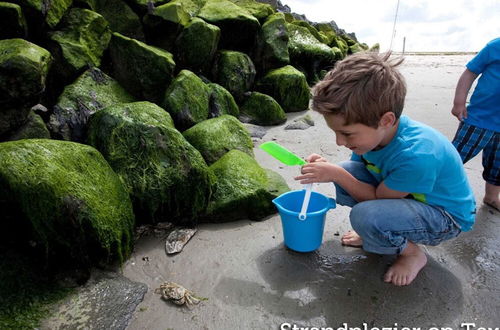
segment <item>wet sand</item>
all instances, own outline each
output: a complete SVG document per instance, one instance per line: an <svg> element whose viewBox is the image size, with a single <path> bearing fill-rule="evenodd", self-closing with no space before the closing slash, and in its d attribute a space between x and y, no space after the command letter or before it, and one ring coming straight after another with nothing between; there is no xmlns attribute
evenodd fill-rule
<svg viewBox="0 0 500 330"><path fill-rule="evenodd" d="M140 240L131 259L123 266L123 275L134 281L145 283L148 287L148 292L133 314L127 329L291 329L294 324L300 327L346 327L390 327L396 330L406 327L468 329L462 323L469 323L469 329L480 327L498 327L500 323L500 258L499 250L500 214L482 204L484 185L480 158L476 158L465 165L478 202L477 222L473 231L461 234L458 238L435 247L425 248L429 261L411 286L397 287L382 282L382 276L393 258L366 253L360 249L341 246L340 235L349 229L349 208L338 207L328 213L323 243L320 249L311 253L298 253L284 248L280 218L277 214L257 223L246 220L222 224L201 224L196 234L178 255L166 256L164 239L150 236ZM452 139L458 123L450 113L456 83L466 63L473 55L454 56L408 56L401 70L407 79L408 94L404 113L436 128ZM326 126L321 116L310 112L317 125L306 130L284 130L284 125L270 128L262 139L255 139L256 147L263 141L275 140L301 156L314 152L322 154L333 163L348 159L350 152L335 145L334 136ZM174 281L209 299L190 309L176 306L163 300L153 291L165 281ZM284 177L292 189L300 189L300 185L292 179L298 172L298 167L285 167L260 150L255 148L256 158L262 166L276 171ZM316 184L314 189L333 198L334 192L332 184ZM288 115L290 119L302 116L305 112Z"/></svg>

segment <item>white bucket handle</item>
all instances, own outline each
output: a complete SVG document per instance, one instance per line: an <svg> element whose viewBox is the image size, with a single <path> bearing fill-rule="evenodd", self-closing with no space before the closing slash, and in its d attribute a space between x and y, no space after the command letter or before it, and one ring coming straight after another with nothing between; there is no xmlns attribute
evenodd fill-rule
<svg viewBox="0 0 500 330"><path fill-rule="evenodd" d="M307 211L309 203L312 190L312 183L310 184L304 184L305 192L304 198L302 206L301 211L299 214L298 219L302 221L306 220L307 216Z"/></svg>

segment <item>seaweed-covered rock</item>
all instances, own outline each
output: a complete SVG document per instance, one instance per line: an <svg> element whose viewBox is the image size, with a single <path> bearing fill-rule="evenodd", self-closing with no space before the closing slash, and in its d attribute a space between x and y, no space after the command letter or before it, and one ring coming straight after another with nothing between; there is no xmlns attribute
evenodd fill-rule
<svg viewBox="0 0 500 330"><path fill-rule="evenodd" d="M52 61L52 57L48 51L23 39L5 39L0 41L0 136L4 135L13 130L18 128L25 123L31 106L37 103L45 89L46 85L46 77Z"/></svg>
<svg viewBox="0 0 500 330"><path fill-rule="evenodd" d="M331 44L337 35L334 29L330 23L322 22L320 23L314 23L313 25L316 30L320 32L319 33L327 45L331 45Z"/></svg>
<svg viewBox="0 0 500 330"><path fill-rule="evenodd" d="M49 128L51 132L59 138L81 142L85 140L88 118L95 112L106 107L119 103L132 102L136 100L127 92L113 79L105 74L97 68L92 68L83 73L74 83L66 87L54 107L53 113L50 117Z"/></svg>
<svg viewBox="0 0 500 330"><path fill-rule="evenodd" d="M207 120L200 123L183 132L184 138L200 152L209 166L216 161L229 151L235 149L239 150L253 157L253 144L248 132L238 119L230 115L224 115L219 117Z"/></svg>
<svg viewBox="0 0 500 330"><path fill-rule="evenodd" d="M249 98L244 102L240 108L240 119L242 122L265 126L277 125L285 122L287 118L283 109L271 96L256 92L252 92Z"/></svg>
<svg viewBox="0 0 500 330"><path fill-rule="evenodd" d="M223 87L215 83L208 83L207 85L211 90L209 102L209 118L214 118L226 114L232 115L236 117L239 115L239 109L233 97L230 92Z"/></svg>
<svg viewBox="0 0 500 330"><path fill-rule="evenodd" d="M182 67L186 67L195 72L209 72L215 54L218 46L220 35L220 30L217 26L207 23L201 19L195 17L183 30L180 34L176 42L176 58L178 66Z"/></svg>
<svg viewBox="0 0 500 330"><path fill-rule="evenodd" d="M278 180L276 175L268 175L268 172L259 165L254 158L243 152L238 150L231 150L222 157L216 162L210 166L217 179L213 189L213 196L203 220L210 222L224 222L247 218L257 220L276 212L275 208L271 202L275 195L288 190L284 180Z"/></svg>
<svg viewBox="0 0 500 330"><path fill-rule="evenodd" d="M264 23L257 39L258 40L255 55L255 60L256 64L262 72L266 72L273 68L280 67L289 64L290 60L288 49L288 45L289 37L283 13L277 13L268 17Z"/></svg>
<svg viewBox="0 0 500 330"><path fill-rule="evenodd" d="M45 0L16 0L24 10L29 22L31 17L32 25L33 29L30 28L30 32L36 29L40 30L40 25L46 25L51 29L55 27L59 22L69 8L71 7L73 0L64 0L52 1L48 2Z"/></svg>
<svg viewBox="0 0 500 330"><path fill-rule="evenodd" d="M173 119L177 128L182 131L208 118L209 110L209 99L211 90L197 75L190 71L186 70L182 70L172 82L165 93L165 97L162 103L162 107L169 112Z"/></svg>
<svg viewBox="0 0 500 330"><path fill-rule="evenodd" d="M269 169L263 169L265 170L268 183L266 188L268 193L270 194L272 199L279 197L282 194L290 190L285 180L281 175L274 171Z"/></svg>
<svg viewBox="0 0 500 330"><path fill-rule="evenodd" d="M253 48L255 36L260 27L259 21L245 9L235 4L228 0L208 0L205 5L198 14L199 17L210 23L218 26L221 30L221 34L220 47L224 49L231 49L246 52L250 52Z"/></svg>
<svg viewBox="0 0 500 330"><path fill-rule="evenodd" d="M309 104L310 91L304 74L290 65L277 69L271 70L258 82L256 87L258 91L271 96L280 104L285 112L290 112L306 110Z"/></svg>
<svg viewBox="0 0 500 330"><path fill-rule="evenodd" d="M232 2L241 7L245 9L260 21L264 20L270 15L274 13L275 11L271 5L263 3L253 0L229 0Z"/></svg>
<svg viewBox="0 0 500 330"><path fill-rule="evenodd" d="M192 224L196 221L198 214L206 208L211 192L213 177L199 152L187 142L180 132L175 129L170 115L158 106L148 102L134 102L136 103L121 104L109 107L94 114L90 120L88 142L100 150L108 162L125 184L132 198L137 220L143 222L162 222L166 221L187 224Z"/></svg>
<svg viewBox="0 0 500 330"><path fill-rule="evenodd" d="M120 180L100 153L92 147L72 142L43 139L29 139L0 143L0 207L2 211L2 228L10 228L12 234L24 241L31 240L35 243L50 261L89 269L93 262L123 261L131 253L134 218L130 199ZM19 232L22 227L26 229Z"/></svg>
<svg viewBox="0 0 500 330"><path fill-rule="evenodd" d="M353 54L359 52L361 52L365 50L359 43L355 43L354 45L349 46L349 50L348 52L349 54Z"/></svg>
<svg viewBox="0 0 500 330"><path fill-rule="evenodd" d="M305 21L299 20L295 20L290 24L292 24L306 28L316 39L318 41L327 45L328 45L328 38L326 38L313 26L307 22Z"/></svg>
<svg viewBox="0 0 500 330"><path fill-rule="evenodd" d="M19 5L13 3L5 2L0 2L0 39L21 38L25 38L27 35L27 24L21 8Z"/></svg>
<svg viewBox="0 0 500 330"><path fill-rule="evenodd" d="M168 0L130 0L126 2L132 7L130 8L134 9L134 11L138 12L140 16L142 16L149 12L151 12L154 8L162 5L170 1Z"/></svg>
<svg viewBox="0 0 500 330"><path fill-rule="evenodd" d="M226 88L235 98L238 102L242 100L245 92L249 91L253 85L256 74L256 69L250 57L244 53L236 51L223 50L218 53L213 69L214 81Z"/></svg>
<svg viewBox="0 0 500 330"><path fill-rule="evenodd" d="M30 111L25 124L18 129L6 139L9 141L13 141L15 140L28 139L43 138L48 139L50 138L50 134L44 122L40 116L32 111Z"/></svg>
<svg viewBox="0 0 500 330"><path fill-rule="evenodd" d="M64 80L72 80L78 75L90 67L96 67L100 66L103 53L108 46L111 36L111 31L107 21L99 14L90 10L78 8L73 8L66 14L61 23L58 31L50 32L50 39L53 41L51 51L56 59L54 67L56 74Z"/></svg>
<svg viewBox="0 0 500 330"><path fill-rule="evenodd" d="M113 66L114 78L128 91L137 98L147 100L159 104L163 98L165 90L172 80L175 64L172 54L162 49L148 45L140 41L126 37L118 33L113 33L109 48Z"/></svg>

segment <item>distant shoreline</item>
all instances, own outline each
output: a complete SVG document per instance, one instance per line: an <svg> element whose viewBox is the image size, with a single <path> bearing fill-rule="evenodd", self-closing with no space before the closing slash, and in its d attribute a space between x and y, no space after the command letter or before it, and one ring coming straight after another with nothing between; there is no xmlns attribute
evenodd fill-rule
<svg viewBox="0 0 500 330"><path fill-rule="evenodd" d="M424 52L426 51L418 52L403 52L405 53L393 51L392 53L394 54L401 55L415 55L419 56L436 55L474 55L478 53L476 52L462 52L444 51L440 52L438 51L434 51Z"/></svg>

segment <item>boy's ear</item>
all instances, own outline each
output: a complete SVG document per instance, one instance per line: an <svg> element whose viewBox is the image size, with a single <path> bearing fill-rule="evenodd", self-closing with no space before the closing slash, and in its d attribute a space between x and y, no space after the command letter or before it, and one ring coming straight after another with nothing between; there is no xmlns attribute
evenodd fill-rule
<svg viewBox="0 0 500 330"><path fill-rule="evenodd" d="M391 127L395 124L396 120L395 114L394 113L389 111L389 112L384 113L382 117L380 118L379 125L380 127L387 128Z"/></svg>

